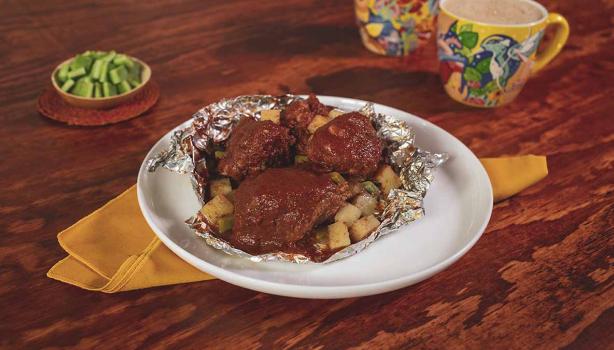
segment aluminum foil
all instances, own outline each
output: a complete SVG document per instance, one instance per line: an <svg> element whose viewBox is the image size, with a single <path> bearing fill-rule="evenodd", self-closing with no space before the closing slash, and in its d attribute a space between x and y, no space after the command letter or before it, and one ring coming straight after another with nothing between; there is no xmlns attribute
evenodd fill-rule
<svg viewBox="0 0 614 350"><path fill-rule="evenodd" d="M370 118L375 126L378 135L385 143L386 154L389 162L400 176L403 187L391 191L375 214L381 222L377 230L361 241L353 244L337 252L321 263L328 263L351 256L363 250L375 240L400 228L424 216L423 200L433 179L434 170L448 159L448 155L444 153L434 153L416 147L414 130L405 122L386 115L376 113L372 104L368 103L358 111ZM271 109L284 109L289 103L301 97L290 95L277 96L265 95L247 95L229 99L225 99L202 108L193 115L192 124L188 127L173 133L168 149L148 160L148 169L151 173L161 167L176 172L190 174L195 192L200 201L204 202L207 174L206 156L212 152L212 145L226 140L239 120L245 116L260 119L260 111ZM256 262L283 261L298 263L315 263L304 255L279 252L259 255L251 255L233 247L226 241L215 236L199 212L185 221L207 244L228 254L243 257Z"/></svg>

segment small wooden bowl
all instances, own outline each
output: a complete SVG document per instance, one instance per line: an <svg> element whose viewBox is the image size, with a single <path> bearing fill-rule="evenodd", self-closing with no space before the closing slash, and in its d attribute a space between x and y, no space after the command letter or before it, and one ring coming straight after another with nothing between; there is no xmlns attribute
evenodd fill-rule
<svg viewBox="0 0 614 350"><path fill-rule="evenodd" d="M134 89L125 93L116 96L95 98L91 97L81 97L62 91L55 78L60 67L64 64L69 62L72 58L66 60L58 65L53 71L51 77L51 81L54 88L61 97L64 100L71 105L81 108L96 109L109 109L129 100L130 99L143 89L144 86L149 83L152 74L149 66L142 61L133 57L129 58L142 65L141 79L142 83Z"/></svg>

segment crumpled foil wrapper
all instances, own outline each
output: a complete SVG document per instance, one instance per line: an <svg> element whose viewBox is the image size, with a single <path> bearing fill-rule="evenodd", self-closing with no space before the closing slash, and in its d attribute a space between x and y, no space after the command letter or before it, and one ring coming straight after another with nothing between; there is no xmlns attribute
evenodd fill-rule
<svg viewBox="0 0 614 350"><path fill-rule="evenodd" d="M390 164L400 176L403 187L390 191L388 197L383 199L383 209L375 213L382 224L366 238L339 251L321 263L328 263L351 256L363 250L375 240L396 230L424 216L423 200L433 179L434 170L448 159L447 153L435 153L415 147L415 133L407 123L386 115L376 113L372 104L368 103L358 111L371 119L379 137L385 142L386 156ZM244 117L260 118L260 111L271 109L283 109L291 102L302 97L290 95L277 96L265 95L247 95L219 101L202 108L194 114L191 126L173 133L168 149L149 159L147 165L150 173L162 167L174 172L190 174L193 186L199 200L203 203L205 198L207 166L205 158L212 145L226 140L239 120ZM207 244L228 254L243 257L255 262L282 261L297 263L316 263L303 255L280 252L258 255L252 255L235 248L226 241L215 236L199 212L185 221Z"/></svg>

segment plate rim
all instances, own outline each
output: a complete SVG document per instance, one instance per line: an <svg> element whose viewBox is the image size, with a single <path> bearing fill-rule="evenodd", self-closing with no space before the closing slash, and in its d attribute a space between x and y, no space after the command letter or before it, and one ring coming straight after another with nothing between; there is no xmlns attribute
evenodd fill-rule
<svg viewBox="0 0 614 350"><path fill-rule="evenodd" d="M477 234L460 249L443 260L420 271L390 280L359 284L335 286L320 286L273 282L239 274L214 265L194 255L181 247L167 236L154 222L146 206L143 190L143 178L147 172L146 162L154 155L154 150L176 130L189 123L191 118L179 124L163 135L148 151L139 169L137 180L137 196L139 207L147 223L156 235L166 246L183 260L200 270L226 282L245 288L261 292L282 296L319 299L345 298L371 295L383 293L406 287L424 280L449 267L467 253L477 242L483 234L491 218L493 206L493 196L491 183L485 169L477 157L464 143L441 127L412 113L382 104L352 98L322 95L317 95L318 98L327 99L332 99L358 104L373 103L376 109L378 106L387 108L401 114L406 114L443 133L467 151L472 160L478 165L477 170L480 175L489 185L486 189L486 197L490 199L487 204L488 212L477 230Z"/></svg>

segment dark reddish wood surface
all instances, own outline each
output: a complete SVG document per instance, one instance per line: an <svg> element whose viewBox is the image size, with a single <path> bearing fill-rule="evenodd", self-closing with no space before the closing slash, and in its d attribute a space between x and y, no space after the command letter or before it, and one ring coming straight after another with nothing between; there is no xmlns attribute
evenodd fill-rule
<svg viewBox="0 0 614 350"><path fill-rule="evenodd" d="M0 8L0 186L0 344L5 348L77 347L88 348L350 348L548 348L597 349L614 348L614 92L612 81L614 74L614 1L544 1L547 7L566 15L573 30L567 47L551 65L530 81L515 103L496 110L469 109L448 99L439 84L433 45L406 61L376 57L362 48L353 20L352 1L225 1L93 3L31 0L3 2ZM451 131L480 156L535 153L549 155L550 176L512 199L496 205L486 234L469 253L449 269L418 285L382 295L355 299L322 301L293 299L262 294L217 281L174 286L109 295L85 291L45 278L46 269L65 255L55 240L56 233L111 199L135 182L139 165L150 146L168 130L189 117L198 107L223 97L241 94L311 92L372 100L415 113ZM163 94L158 104L145 116L112 126L95 128L70 127L44 119L36 113L36 98L48 83L48 75L54 66L74 53L93 48L122 50L149 62Z"/></svg>

